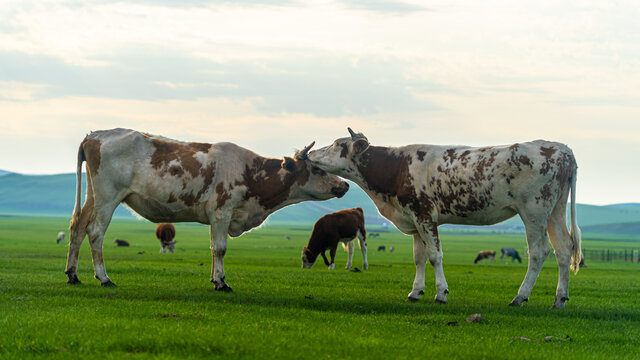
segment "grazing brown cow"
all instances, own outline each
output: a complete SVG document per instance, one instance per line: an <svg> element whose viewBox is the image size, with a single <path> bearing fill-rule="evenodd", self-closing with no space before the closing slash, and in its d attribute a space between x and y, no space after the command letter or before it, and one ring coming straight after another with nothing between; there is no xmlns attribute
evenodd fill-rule
<svg viewBox="0 0 640 360"><path fill-rule="evenodd" d="M314 165L326 171L353 181L369 195L382 215L391 221L400 231L413 236L414 259L416 274L408 300L417 301L424 292L425 280L425 266L428 260L432 265L435 273L436 301L444 304L448 288L442 265L442 250L438 226L445 224L488 225L498 223L519 214L525 225L529 256L528 270L519 290L511 305L520 306L527 301L544 262L550 250L548 244L549 239L554 248L559 270L554 308L563 308L568 297L570 267L577 273L581 256L581 238L576 218L575 205L577 166L573 152L564 144L542 140L499 146L472 147L466 146L447 146L419 144L394 147L372 146L364 135L348 129L351 136L335 140L332 144L309 153L309 158ZM571 228L567 228L566 217L569 195L571 195Z"/></svg>
<svg viewBox="0 0 640 360"><path fill-rule="evenodd" d="M158 223L155 231L155 235L157 239L161 241L161 246L160 253L174 253L176 241L173 240L176 234L176 231L174 225L170 223Z"/></svg>
<svg viewBox="0 0 640 360"><path fill-rule="evenodd" d="M210 225L210 247L212 254L211 282L215 284L215 290L232 291L225 281L224 262L228 236L236 237L263 223L270 214L286 206L308 200L323 200L343 196L348 190L348 183L313 166L307 158L307 153L313 144L296 153L294 158L274 159L263 157L249 150L231 143L203 143L185 142L125 129L94 131L81 142L78 152L76 200L71 223L70 241L66 269L69 283L79 283L77 272L79 250L85 235L89 237L95 275L103 286L115 286L106 273L102 250L104 234L118 205L124 203L139 215L153 222L197 222ZM86 200L81 210L82 165L86 160L87 188Z"/></svg>
<svg viewBox="0 0 640 360"><path fill-rule="evenodd" d="M366 235L364 220L364 216L362 208L343 209L342 210L322 216L315 224L308 245L303 248L302 257L302 267L308 269L312 267L316 260L318 255L322 255L325 263L331 271L336 267L334 262L338 243L342 242L344 247L348 252L348 261L345 269L351 268L354 249L353 239L357 237L363 256L363 269L368 269ZM330 250L331 262L326 259L325 250Z"/></svg>
<svg viewBox="0 0 640 360"><path fill-rule="evenodd" d="M495 262L495 259L496 251L490 250L486 250L484 251L480 251L477 256L475 260L474 259L474 264L476 264L480 261L488 258L491 259L491 262Z"/></svg>

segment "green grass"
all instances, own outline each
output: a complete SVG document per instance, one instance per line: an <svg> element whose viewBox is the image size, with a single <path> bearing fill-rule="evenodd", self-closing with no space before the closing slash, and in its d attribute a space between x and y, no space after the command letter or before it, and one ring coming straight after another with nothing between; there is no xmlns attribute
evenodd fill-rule
<svg viewBox="0 0 640 360"><path fill-rule="evenodd" d="M546 262L528 303L522 308L508 307L524 276L527 263L472 265L476 251L510 246L522 251L526 244L521 234L442 233L445 270L450 290L448 305L433 304L435 292L433 272L428 265L426 295L419 303L405 303L414 275L411 238L397 233L384 233L368 240L370 270L359 273L345 271L346 253L340 250L335 271L329 271L319 263L310 270L300 270L300 252L310 232L302 227L265 227L230 241L224 265L233 293L215 293L209 281L211 260L207 227L178 224L176 254L159 254L159 243L153 236L154 224L120 220L112 224L106 236L104 256L108 274L119 287L103 289L94 278L87 240L82 247L78 271L82 286L67 285L64 273L67 247L54 244L57 232L68 228L68 219L0 217L0 358L83 358L245 358L274 359L291 358L378 359L413 358L458 359L535 359L542 358L583 359L637 359L640 355L640 264L593 262L570 280L570 299L565 310L551 310L558 273L553 255ZM627 238L585 239L584 248L640 248L640 240ZM472 313L482 313L485 323L469 324L464 319ZM117 248L112 242L115 237L131 241L130 248ZM397 248L393 253L374 251L381 244ZM353 265L360 268L362 260L357 246ZM513 337L530 337L528 342ZM545 343L544 336L556 337ZM446 325L455 320L458 326Z"/></svg>

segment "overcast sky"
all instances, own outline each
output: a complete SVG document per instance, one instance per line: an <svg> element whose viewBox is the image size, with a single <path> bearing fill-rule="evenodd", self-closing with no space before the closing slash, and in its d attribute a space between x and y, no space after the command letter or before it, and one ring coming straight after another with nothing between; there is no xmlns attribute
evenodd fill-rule
<svg viewBox="0 0 640 360"><path fill-rule="evenodd" d="M374 145L399 145L417 143L485 145L511 143L542 138L566 143L573 149L579 164L577 200L590 205L640 201L640 10L637 1L392 1L380 0L308 1L100 0L4 0L0 2L0 169L30 174L74 172L78 145L88 131L118 127L131 128L188 141L232 141L266 156L281 157L315 140L321 146L346 135L347 125L365 133Z"/></svg>

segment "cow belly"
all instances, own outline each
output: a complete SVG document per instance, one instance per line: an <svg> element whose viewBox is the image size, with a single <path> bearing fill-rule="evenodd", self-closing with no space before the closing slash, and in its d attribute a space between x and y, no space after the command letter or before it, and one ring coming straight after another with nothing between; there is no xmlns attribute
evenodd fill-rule
<svg viewBox="0 0 640 360"><path fill-rule="evenodd" d="M474 212L464 215L466 216L448 215L440 215L438 218L438 225L447 224L476 225L492 225L506 220L517 214L517 210L509 206L508 207L498 208L488 208L482 211Z"/></svg>
<svg viewBox="0 0 640 360"><path fill-rule="evenodd" d="M157 223L160 222L199 222L207 225L208 220L203 211L201 212L196 211L192 208L186 207L179 203L167 204L166 202L155 200L157 199L142 196L134 193L127 196L123 201L131 210L150 221Z"/></svg>

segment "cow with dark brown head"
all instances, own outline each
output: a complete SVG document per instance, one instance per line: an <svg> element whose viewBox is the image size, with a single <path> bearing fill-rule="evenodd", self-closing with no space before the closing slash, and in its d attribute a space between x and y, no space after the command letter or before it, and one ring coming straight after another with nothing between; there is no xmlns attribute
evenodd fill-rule
<svg viewBox="0 0 640 360"><path fill-rule="evenodd" d="M424 292L424 273L427 260L433 265L436 279L436 302L445 303L448 289L442 266L442 254L438 226L444 224L488 225L497 223L519 214L525 224L529 251L529 267L523 283L511 304L518 306L527 301L548 252L547 233L555 252L559 270L559 277L554 307L562 308L568 297L568 284L570 267L577 273L581 257L580 234L575 215L576 161L571 149L561 143L539 140L502 146L490 146L477 148L465 146L413 145L398 147L372 146L366 136L348 129L350 136L335 140L332 144L310 153L309 158L314 165L326 171L354 181L369 195L382 215L391 221L400 231L414 236L414 260L416 267L416 276L408 300L416 302ZM565 217L569 194L571 194L571 230L567 228Z"/></svg>
<svg viewBox="0 0 640 360"><path fill-rule="evenodd" d="M312 165L306 156L313 143L291 157L280 159L266 158L232 143L205 143L185 142L125 129L92 132L83 140L78 151L76 201L71 223L71 232L66 271L69 283L78 283L77 268L79 250L84 237L88 235L91 246L95 275L103 286L114 286L106 273L102 253L103 237L116 207L122 203L141 216L153 222L197 222L209 225L212 255L211 279L217 290L232 291L225 281L223 261L226 252L228 236L236 237L261 224L272 213L286 206L308 200L323 200L343 196L348 189L348 183ZM85 202L81 209L82 162L86 162L88 188Z"/></svg>
<svg viewBox="0 0 640 360"><path fill-rule="evenodd" d="M368 269L366 236L366 232L364 222L363 208L343 209L342 210L322 216L315 224L307 246L304 247L302 253L302 268L308 269L312 267L316 260L318 255L322 255L325 264L332 271L335 267L335 257L338 244L342 243L344 248L348 251L348 259L346 269L351 269L354 247L353 239L358 238L360 247L363 255L363 269ZM329 262L325 254L326 250L330 250L330 255L331 261Z"/></svg>
<svg viewBox="0 0 640 360"><path fill-rule="evenodd" d="M174 225L170 223L159 223L156 228L155 233L156 237L161 243L161 253L174 253L176 241L172 240L175 238L176 232Z"/></svg>

